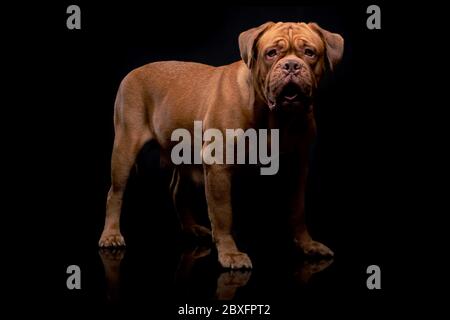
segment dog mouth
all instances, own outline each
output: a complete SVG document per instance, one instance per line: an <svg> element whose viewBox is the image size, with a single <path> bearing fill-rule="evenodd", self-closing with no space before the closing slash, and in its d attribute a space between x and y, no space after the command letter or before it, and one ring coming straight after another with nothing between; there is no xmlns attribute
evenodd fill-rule
<svg viewBox="0 0 450 320"><path fill-rule="evenodd" d="M268 104L271 110L277 109L277 107L292 108L290 107L298 108L309 105L311 102L312 94L309 86L303 84L296 81L288 80L283 86L276 89L271 96L271 98L269 94Z"/></svg>
<svg viewBox="0 0 450 320"><path fill-rule="evenodd" d="M299 100L302 94L301 90L297 84L290 82L283 88L278 97L282 100L289 102L296 101L294 100Z"/></svg>
<svg viewBox="0 0 450 320"><path fill-rule="evenodd" d="M298 83L290 81L284 86L276 97L276 104L283 106L289 107L290 106L295 107L299 107L303 105L307 105L311 103L311 99L312 97L308 88Z"/></svg>

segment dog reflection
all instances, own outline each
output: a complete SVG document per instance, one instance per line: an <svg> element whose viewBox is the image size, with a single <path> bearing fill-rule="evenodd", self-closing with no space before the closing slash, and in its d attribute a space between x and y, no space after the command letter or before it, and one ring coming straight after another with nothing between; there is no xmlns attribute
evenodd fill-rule
<svg viewBox="0 0 450 320"><path fill-rule="evenodd" d="M206 246L198 246L196 247L187 249L182 253L175 277L176 285L183 288L195 286L195 278L193 270L195 264L203 258L206 259L210 258L211 248ZM235 270L219 273L216 284L216 289L215 296L212 298L219 300L229 300L234 298L238 289L246 285L251 275L251 271L242 271ZM214 259L210 259L210 263L214 265L216 263Z"/></svg>
<svg viewBox="0 0 450 320"><path fill-rule="evenodd" d="M197 260L204 257L208 256L211 252L211 248L204 246L196 246L198 247L190 248L186 249L181 255L178 267L175 276L175 283L187 283L190 278L191 278L192 270Z"/></svg>
<svg viewBox="0 0 450 320"><path fill-rule="evenodd" d="M241 271L235 270L237 271L229 271L221 273L218 278L217 282L216 299L219 300L230 300L234 298L236 294L237 289L246 285L249 280L251 276L251 271L247 270L245 271Z"/></svg>
<svg viewBox="0 0 450 320"><path fill-rule="evenodd" d="M333 263L333 259L325 259L321 260L304 260L300 262L297 266L296 270L294 273L294 277L299 284L305 284L309 282L311 277L315 274L321 272L327 268Z"/></svg>
<svg viewBox="0 0 450 320"><path fill-rule="evenodd" d="M103 263L107 288L107 300L112 303L119 301L120 281L120 271L121 263L125 255L125 249L110 249L104 248L99 250L99 254ZM199 246L186 249L181 255L179 264L175 274L175 284L183 288L188 288L196 285L196 277L193 272L194 266L202 259L206 259L210 258L211 248L207 246ZM239 288L245 287L251 278L251 270L229 270L217 273L217 279L216 283L211 283L211 286L216 286L215 294L211 299L224 300L230 300L234 299ZM295 281L301 285L307 284L313 275L321 272L330 266L334 260L324 259L326 260L300 260L296 266L293 274ZM210 264L216 264L215 259L211 258Z"/></svg>
<svg viewBox="0 0 450 320"><path fill-rule="evenodd" d="M107 288L107 300L110 302L116 302L119 300L120 282L120 268L121 262L125 255L125 249L123 248L110 249L106 248L99 249L99 254L102 261L104 267L105 277Z"/></svg>

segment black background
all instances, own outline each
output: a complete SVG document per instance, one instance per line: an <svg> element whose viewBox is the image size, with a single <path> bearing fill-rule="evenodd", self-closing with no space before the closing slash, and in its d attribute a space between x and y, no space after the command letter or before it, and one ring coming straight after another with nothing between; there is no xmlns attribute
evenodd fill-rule
<svg viewBox="0 0 450 320"><path fill-rule="evenodd" d="M218 66L236 61L239 57L237 38L240 32L268 21L315 21L324 28L341 34L345 40L344 58L334 74L324 79L317 105L318 139L314 153L307 200L307 220L313 237L327 244L337 255L328 268L317 274L305 285L295 281L295 271L302 260L290 251L283 226L283 206L280 202L284 176L288 174L281 167L279 176L243 180L237 191L236 211L241 221L239 243L252 257L254 268L248 284L237 291L236 303L271 303L275 319L298 318L307 313L368 316L357 312L355 306L364 307L373 315L395 303L401 288L401 259L404 243L402 226L407 210L400 190L406 182L400 155L408 142L403 141L406 124L403 96L399 92L399 82L408 79L399 60L407 61L397 35L404 30L399 18L399 10L382 3L382 30L366 29L366 3L325 5L311 3L281 4L259 3L245 5L143 4L131 2L94 4L79 0L82 13L82 30L67 30L65 10L70 3L46 5L44 18L33 32L36 42L27 45L35 52L23 63L34 66L42 77L37 95L39 105L33 111L46 120L28 141L29 160L26 165L28 169L39 166L37 182L39 196L29 200L39 204L44 215L38 219L46 228L39 240L45 247L42 263L49 273L43 279L52 304L60 304L72 312L119 311L129 315L137 311L147 317L162 311L168 318L176 316L176 305L193 302L200 304L214 301L217 279L222 273L216 262L215 252L197 262L187 280L181 283L174 280L181 253L195 245L181 236L168 191L169 173L159 169L157 150L147 145L138 159L138 172L133 171L127 189L122 219L122 230L128 245L122 263L118 302L107 301L107 286L97 244L103 226L106 195L109 187L110 158L113 139L112 117L115 94L121 80L132 69L152 61L167 60L195 61ZM66 267L71 264L80 265L82 272L82 291L69 291L66 287ZM382 271L382 290L368 290L366 268L372 264L379 265ZM38 293L30 298L40 299Z"/></svg>

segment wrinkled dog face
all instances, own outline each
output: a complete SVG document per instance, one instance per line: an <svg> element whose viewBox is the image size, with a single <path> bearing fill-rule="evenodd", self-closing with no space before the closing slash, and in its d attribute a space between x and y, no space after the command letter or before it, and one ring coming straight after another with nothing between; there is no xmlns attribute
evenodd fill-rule
<svg viewBox="0 0 450 320"><path fill-rule="evenodd" d="M305 24L285 24L281 23L272 27L262 35L257 44L258 64L258 77L264 81L263 90L265 96L268 102L269 106L285 106L291 104L297 106L308 102L317 86L317 82L323 72L324 66L324 45L319 35L313 31Z"/></svg>
<svg viewBox="0 0 450 320"><path fill-rule="evenodd" d="M242 58L252 72L255 89L260 97L265 100L270 108L296 108L309 107L314 93L320 79L327 66L332 69L341 59L343 52L343 40L341 36L322 29L315 23L277 23L269 22L261 26L242 33L239 38L240 49Z"/></svg>

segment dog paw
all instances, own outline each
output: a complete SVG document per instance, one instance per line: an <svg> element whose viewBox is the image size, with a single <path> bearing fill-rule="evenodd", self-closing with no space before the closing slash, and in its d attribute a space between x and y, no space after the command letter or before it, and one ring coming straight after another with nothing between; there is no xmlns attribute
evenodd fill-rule
<svg viewBox="0 0 450 320"><path fill-rule="evenodd" d="M322 243L315 241L311 240L309 241L304 243L300 243L299 245L305 255L310 256L333 257L334 256L334 252Z"/></svg>
<svg viewBox="0 0 450 320"><path fill-rule="evenodd" d="M250 259L247 254L241 252L235 251L233 252L219 252L219 261L221 265L223 268L236 269L251 269L252 267L252 263Z"/></svg>
<svg viewBox="0 0 450 320"><path fill-rule="evenodd" d="M125 242L124 238L121 234L120 231L104 231L102 234L100 239L98 243L99 247L123 247L125 246Z"/></svg>

